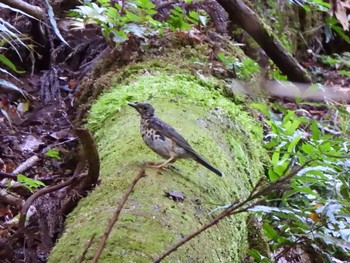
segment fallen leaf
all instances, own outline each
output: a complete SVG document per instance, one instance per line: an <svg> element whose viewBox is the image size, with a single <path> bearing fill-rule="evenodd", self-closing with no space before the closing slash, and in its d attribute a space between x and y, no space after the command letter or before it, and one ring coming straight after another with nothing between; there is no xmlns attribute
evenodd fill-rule
<svg viewBox="0 0 350 263"><path fill-rule="evenodd" d="M23 143L19 145L18 144L19 150L24 151L32 152L36 150L37 150L40 145L44 144L43 142L32 135L27 135L29 136L26 136Z"/></svg>
<svg viewBox="0 0 350 263"><path fill-rule="evenodd" d="M181 192L174 191L170 192L164 191L165 195L170 198L174 201L177 202L175 201L180 201L180 202L184 201L185 197Z"/></svg>

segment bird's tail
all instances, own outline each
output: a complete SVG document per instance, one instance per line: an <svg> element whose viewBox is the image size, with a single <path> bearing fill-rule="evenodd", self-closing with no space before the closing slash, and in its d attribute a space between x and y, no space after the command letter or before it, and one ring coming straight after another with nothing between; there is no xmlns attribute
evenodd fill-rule
<svg viewBox="0 0 350 263"><path fill-rule="evenodd" d="M204 166L208 169L215 173L219 176L222 176L222 174L218 169L213 166L208 162L200 156L197 154L195 154L193 159L199 163Z"/></svg>

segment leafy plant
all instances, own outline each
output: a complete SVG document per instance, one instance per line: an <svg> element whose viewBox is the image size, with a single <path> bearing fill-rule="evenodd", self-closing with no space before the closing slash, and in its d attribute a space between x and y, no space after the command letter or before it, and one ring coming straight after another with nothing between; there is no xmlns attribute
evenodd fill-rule
<svg viewBox="0 0 350 263"><path fill-rule="evenodd" d="M350 44L350 38L344 30L344 29L340 24L339 22L343 22L338 19L329 15L329 11L331 7L331 5L329 1L315 0L291 0L289 1L297 5L303 7L306 12L310 12L311 11L311 7L316 7L317 10L321 12L326 13L327 17L325 21L325 30L324 30L326 38L326 43L328 43L333 37L332 31L333 32L334 32L339 36L345 41ZM346 12L346 8L342 8L344 9L339 11L339 8L333 8L334 10L338 9L336 12L340 12L345 14L340 16L336 16L339 18L344 16L347 21ZM337 5L336 4L337 1L334 1L333 5Z"/></svg>
<svg viewBox="0 0 350 263"><path fill-rule="evenodd" d="M20 81L10 71L18 73L24 73L24 71L19 70L10 59L6 56L6 52L10 49L16 52L19 58L22 59L18 50L19 45L24 47L29 50L30 48L22 41L23 37L20 31L19 31L13 26L2 18L0 18L0 73L8 77L8 81L0 76L0 89L4 91L13 91L18 93L27 99L26 93L12 82L15 80ZM0 112L8 121L12 128L12 121L10 111L11 113L10 106L12 106L8 103L6 98L2 98L0 101ZM7 8L8 6L0 3L0 8Z"/></svg>
<svg viewBox="0 0 350 263"><path fill-rule="evenodd" d="M70 13L76 20L74 25L78 28L84 26L84 24L96 24L101 27L103 35L107 39L112 39L116 44L121 43L127 40L130 34L145 38L152 35L161 34L165 28L169 28L173 30L188 30L192 28L191 25L200 26L206 26L208 18L207 14L201 14L196 11L191 11L187 14L181 7L176 6L171 10L171 14L169 18L166 22L161 22L154 19L153 17L157 12L153 3L149 0L140 0L124 1L117 3L104 0L97 0L98 4L94 3L88 3L85 5L79 6Z"/></svg>
<svg viewBox="0 0 350 263"><path fill-rule="evenodd" d="M178 6L173 6L175 7L171 10L171 14L167 22L171 30L188 30L192 28L190 24L197 26L207 26L208 16L204 14L200 14L196 11L191 11L187 14L185 10Z"/></svg>
<svg viewBox="0 0 350 263"><path fill-rule="evenodd" d="M290 0L291 3L301 6L306 12L310 12L311 10L310 6L312 6L316 7L319 11L323 11L325 12L330 8L330 4L327 2L320 0Z"/></svg>
<svg viewBox="0 0 350 263"><path fill-rule="evenodd" d="M160 27L161 23L153 19L152 15L156 14L155 5L149 0L143 0L125 1L121 2L123 6L113 2L113 7L110 2L111 1L99 0L98 2L100 6L94 3L81 6L79 6L69 14L79 21L86 23L93 23L100 26L103 34L107 39L111 38L116 43L121 43L128 39L128 34L131 33L137 36L144 37L150 35L157 34L156 29Z"/></svg>
<svg viewBox="0 0 350 263"><path fill-rule="evenodd" d="M334 56L322 55L318 56L319 60L323 63L332 67L336 69L350 69L350 54L349 52L345 52L340 55L338 54L332 55Z"/></svg>
<svg viewBox="0 0 350 263"><path fill-rule="evenodd" d="M33 190L44 186L46 185L42 182L41 181L32 179L27 177L22 174L18 174L17 177L17 181L24 187L31 191L33 191Z"/></svg>
<svg viewBox="0 0 350 263"><path fill-rule="evenodd" d="M254 74L258 72L260 70L259 66L256 62L249 58L246 59L241 62L236 58L228 56L227 56L223 53L219 53L217 56L220 61L224 64L227 69L232 70L234 69L236 74L239 79L247 80L254 76Z"/></svg>
<svg viewBox="0 0 350 263"><path fill-rule="evenodd" d="M55 149L52 149L48 150L45 154L45 156L51 157L58 160L62 159L60 157L59 151Z"/></svg>
<svg viewBox="0 0 350 263"><path fill-rule="evenodd" d="M288 79L288 77L287 76L282 74L280 70L274 65L273 64L273 68L270 72L271 78L274 79L282 81L287 81Z"/></svg>
<svg viewBox="0 0 350 263"><path fill-rule="evenodd" d="M8 46L12 47L13 49L18 55L21 58L20 54L16 46L19 44L25 47L27 47L25 43L21 41L21 32L20 32L14 27L9 23L1 18L0 19L0 63L7 67L11 70L17 73L21 73L25 72L23 71L18 70L14 64L6 57L4 53L8 50ZM1 67L0 69L1 73L3 73L12 77L14 77L10 72L5 69Z"/></svg>
<svg viewBox="0 0 350 263"><path fill-rule="evenodd" d="M168 23L171 29L174 30L178 29L181 30L187 30L191 29L191 27L186 21L186 14L184 10L178 6L175 6L173 10L171 12L170 19L169 17Z"/></svg>
<svg viewBox="0 0 350 263"><path fill-rule="evenodd" d="M340 258L350 250L350 219L349 215L350 207L350 183L348 178L350 174L349 141L340 136L341 132L335 132L332 125L301 116L304 110L295 111L287 110L280 106L276 106L281 113L277 115L261 104L252 105L261 110L267 117L266 122L271 130L266 136L265 147L271 151L271 166L268 170L268 177L271 181L275 181L289 172L295 167L306 166L291 180L289 188L281 190L279 195L272 195L265 206L258 206L251 210L262 214L263 228L272 248L276 250L285 247L302 246L312 248L326 259L338 255Z"/></svg>

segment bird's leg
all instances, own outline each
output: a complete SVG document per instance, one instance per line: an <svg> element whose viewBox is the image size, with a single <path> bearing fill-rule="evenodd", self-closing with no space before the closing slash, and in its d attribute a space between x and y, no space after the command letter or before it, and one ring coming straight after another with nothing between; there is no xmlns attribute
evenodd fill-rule
<svg viewBox="0 0 350 263"><path fill-rule="evenodd" d="M150 167L157 168L164 168L167 164L171 162L175 159L175 155L171 155L169 159L168 158L165 162L158 164L153 165Z"/></svg>

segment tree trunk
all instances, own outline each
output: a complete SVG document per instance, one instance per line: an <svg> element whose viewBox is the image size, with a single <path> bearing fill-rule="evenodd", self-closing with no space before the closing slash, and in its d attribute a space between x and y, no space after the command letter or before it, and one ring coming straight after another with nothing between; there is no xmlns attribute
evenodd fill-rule
<svg viewBox="0 0 350 263"><path fill-rule="evenodd" d="M223 95L224 84L211 76L194 76L195 66L191 59L184 61L183 55L190 50L180 52L140 63L136 63L114 73L110 91L102 95L92 107L88 122L98 144L101 161L101 184L86 198L80 202L78 206L68 217L66 223L66 230L51 254L49 262L77 262L94 233L97 239L87 252L86 259L91 260L99 239L118 202L138 172L143 161L162 161L162 158L152 152L143 142L139 133L140 115L132 108L127 106L127 102L148 101L155 107L158 117L170 124L187 139L194 149L224 174L220 177L192 160L180 160L172 164L168 170L146 168L146 177L141 179L130 196L108 240L99 262L149 262L173 243L206 223L217 213L215 209L247 196L253 186L262 175L263 170L262 163L266 159L266 154L261 145L262 139L262 128L242 108ZM188 243L167 258L166 262L240 262L247 247L247 236L246 215L241 214L221 222ZM178 191L186 197L183 201L174 201L164 193ZM93 85L104 85L106 76L102 75Z"/></svg>

